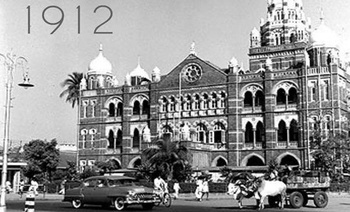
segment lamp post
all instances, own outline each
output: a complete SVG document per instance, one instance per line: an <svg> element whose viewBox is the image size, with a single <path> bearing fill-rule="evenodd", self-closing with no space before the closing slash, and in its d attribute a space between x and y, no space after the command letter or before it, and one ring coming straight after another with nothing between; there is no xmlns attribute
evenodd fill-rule
<svg viewBox="0 0 350 212"><path fill-rule="evenodd" d="M24 82L17 85L26 88L35 86L29 83L28 70L28 65L27 67L28 61L23 57L18 57L11 52L5 55L0 53L0 60L3 64L5 68L6 74L6 89L5 112L4 130L3 151L2 171L1 186L0 208L0 212L6 211L6 205L5 201L6 189L7 172L8 152L9 132L10 126L10 117L11 97L11 93L13 85L13 72L19 67L21 67L23 71Z"/></svg>

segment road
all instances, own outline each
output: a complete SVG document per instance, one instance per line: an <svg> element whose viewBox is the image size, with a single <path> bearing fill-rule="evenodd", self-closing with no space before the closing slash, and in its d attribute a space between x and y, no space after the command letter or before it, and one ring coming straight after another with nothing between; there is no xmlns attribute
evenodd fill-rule
<svg viewBox="0 0 350 212"><path fill-rule="evenodd" d="M206 201L198 202L191 198L185 198L174 200L172 205L169 209L163 206L156 207L152 210L155 212L212 212L226 212L241 211L239 212L257 211L254 206L255 200L251 199L243 201L244 209L239 209L236 201L235 201L224 196L220 197L218 196ZM59 199L39 199L35 201L35 212L47 212L82 211L86 212L101 211L116 211L113 207L105 209L100 206L93 206L87 205L81 210L73 209L69 202L63 202ZM343 195L331 194L329 197L329 202L327 207L323 209L316 208L311 200L309 200L309 206L298 209L294 209L287 206L282 212L317 212L321 211L334 212L338 212L349 211L350 205L350 194ZM20 199L13 199L7 200L7 212L23 211L25 198ZM136 205L127 208L125 211L143 211L141 206ZM267 205L265 211L282 211L277 208L268 208Z"/></svg>

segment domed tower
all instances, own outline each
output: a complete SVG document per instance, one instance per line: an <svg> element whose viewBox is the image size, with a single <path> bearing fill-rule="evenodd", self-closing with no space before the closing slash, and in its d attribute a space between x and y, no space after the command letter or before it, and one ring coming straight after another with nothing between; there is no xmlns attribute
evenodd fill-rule
<svg viewBox="0 0 350 212"><path fill-rule="evenodd" d="M310 38L307 49L310 61L310 67L323 66L329 65L330 63L334 63L339 64L339 39L336 33L326 26L324 22L323 13L321 15L321 21L320 26L315 29L310 35Z"/></svg>
<svg viewBox="0 0 350 212"><path fill-rule="evenodd" d="M309 26L306 21L304 12L303 11L303 7L302 0L268 0L267 17L266 23L261 23L261 28L262 46L273 46L303 41L308 41L308 30Z"/></svg>
<svg viewBox="0 0 350 212"><path fill-rule="evenodd" d="M249 70L252 72L256 72L264 65L263 61L269 58L272 60L272 71L289 69L297 67L301 67L305 57L303 52L309 39L309 21L306 21L305 14L304 15L302 0L267 0L267 16L266 20L262 19L260 21L260 31L253 29L250 35L250 46L249 55L250 65Z"/></svg>
<svg viewBox="0 0 350 212"><path fill-rule="evenodd" d="M93 89L104 88L109 87L109 86L112 82L112 66L108 59L103 56L103 51L102 44L100 44L99 53L97 57L90 62L88 69L87 75L88 85L88 89Z"/></svg>
<svg viewBox="0 0 350 212"><path fill-rule="evenodd" d="M131 81L131 86L133 86L142 84L147 83L151 81L149 76L147 72L140 66L140 62L138 62L138 64L136 68L130 73Z"/></svg>

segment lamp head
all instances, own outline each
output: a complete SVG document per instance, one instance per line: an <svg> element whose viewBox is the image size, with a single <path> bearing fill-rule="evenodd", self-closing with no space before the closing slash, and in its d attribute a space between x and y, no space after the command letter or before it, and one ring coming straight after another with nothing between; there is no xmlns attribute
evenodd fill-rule
<svg viewBox="0 0 350 212"><path fill-rule="evenodd" d="M20 86L25 88L26 89L30 87L34 87L34 85L29 82L30 80L27 74L26 76L25 74L23 83L17 84Z"/></svg>

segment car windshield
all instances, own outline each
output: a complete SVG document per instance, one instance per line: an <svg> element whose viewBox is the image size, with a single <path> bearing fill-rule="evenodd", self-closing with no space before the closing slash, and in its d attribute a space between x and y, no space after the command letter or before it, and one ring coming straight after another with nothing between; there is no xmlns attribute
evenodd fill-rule
<svg viewBox="0 0 350 212"><path fill-rule="evenodd" d="M135 185L134 180L130 179L119 179L111 180L112 179L108 180L108 182L109 186L113 187L118 186L130 186Z"/></svg>

